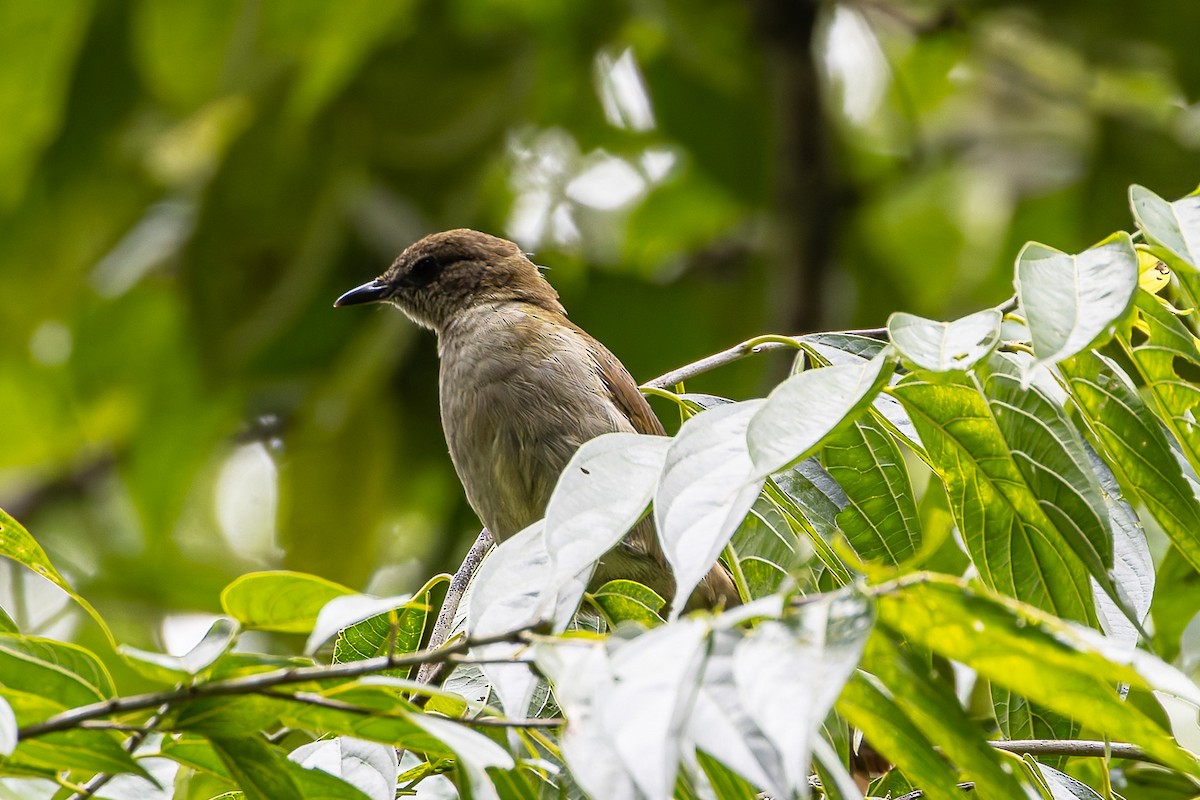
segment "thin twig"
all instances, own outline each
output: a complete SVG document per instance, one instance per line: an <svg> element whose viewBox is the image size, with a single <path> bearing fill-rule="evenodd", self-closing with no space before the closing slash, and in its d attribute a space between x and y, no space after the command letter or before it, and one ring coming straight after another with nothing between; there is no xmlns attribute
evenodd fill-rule
<svg viewBox="0 0 1200 800"><path fill-rule="evenodd" d="M918 800L926 795L923 790L919 789L895 798L895 800ZM964 791L969 791L973 790L975 785L974 782L965 782L957 784L957 788Z"/></svg>
<svg viewBox="0 0 1200 800"><path fill-rule="evenodd" d="M71 709L18 730L18 742L55 732L78 727L82 722L121 713L162 706L169 706L200 698L261 693L279 686L334 679L349 679L401 667L441 661L466 652L472 647L507 641L518 641L524 638L525 628L494 636L463 640L454 644L398 656L384 656L327 666L289 668L224 680L198 684L167 691L120 697Z"/></svg>
<svg viewBox="0 0 1200 800"><path fill-rule="evenodd" d="M1127 743L1109 743L1093 740L1008 740L988 742L995 749L1020 755L1026 754L1034 756L1101 757L1109 757L1159 764L1160 761L1135 745Z"/></svg>
<svg viewBox="0 0 1200 800"><path fill-rule="evenodd" d="M477 727L510 728L557 728L566 725L566 719L553 718L509 719L488 717L486 718L463 718L455 720L461 723Z"/></svg>
<svg viewBox="0 0 1200 800"><path fill-rule="evenodd" d="M494 538L485 527L480 533L453 577L448 588L431 635L428 648L432 650L442 647L449 638L458 609L466 589ZM433 683L441 673L442 667L440 663L429 662L421 665L416 681L423 684Z"/></svg>

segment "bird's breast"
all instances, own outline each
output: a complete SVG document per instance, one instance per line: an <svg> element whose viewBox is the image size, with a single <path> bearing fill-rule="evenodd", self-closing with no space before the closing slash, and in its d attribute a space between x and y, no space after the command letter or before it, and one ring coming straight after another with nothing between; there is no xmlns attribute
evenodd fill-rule
<svg viewBox="0 0 1200 800"><path fill-rule="evenodd" d="M440 395L442 421L450 454L471 504L483 522L497 537L507 538L540 518L559 475L580 444L605 432L634 430L630 422L614 405L604 386L585 340L575 331L522 308L487 309L444 333L440 341L441 361Z"/></svg>

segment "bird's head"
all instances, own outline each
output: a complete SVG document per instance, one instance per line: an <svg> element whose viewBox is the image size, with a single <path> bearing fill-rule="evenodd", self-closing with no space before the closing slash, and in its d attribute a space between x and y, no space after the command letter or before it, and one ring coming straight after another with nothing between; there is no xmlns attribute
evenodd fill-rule
<svg viewBox="0 0 1200 800"><path fill-rule="evenodd" d="M334 302L336 307L381 301L394 304L419 324L439 331L457 316L480 305L502 302L527 302L545 309L564 313L555 290L515 244L504 239L469 229L457 229L429 235L408 247L383 275L344 294Z"/></svg>

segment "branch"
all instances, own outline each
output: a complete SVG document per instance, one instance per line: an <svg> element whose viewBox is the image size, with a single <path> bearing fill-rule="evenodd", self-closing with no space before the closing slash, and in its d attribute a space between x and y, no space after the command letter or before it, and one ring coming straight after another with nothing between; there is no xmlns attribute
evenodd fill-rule
<svg viewBox="0 0 1200 800"><path fill-rule="evenodd" d="M445 596L428 644L428 649L435 650L442 647L448 639L451 632L454 620L466 588L494 539L491 533L485 527L480 533L452 579ZM439 676L442 670L441 662L428 662L421 665L416 681L423 684L433 683Z"/></svg>
<svg viewBox="0 0 1200 800"><path fill-rule="evenodd" d="M18 742L77 727L83 722L115 714L177 704L201 698L261 693L279 686L334 679L348 679L406 666L445 661L474 647L504 641L521 641L528 629L520 629L495 636L463 640L452 645L427 649L403 656L391 655L333 665L291 668L183 687L173 690L116 698L67 710L44 721L18 730Z"/></svg>
<svg viewBox="0 0 1200 800"><path fill-rule="evenodd" d="M646 382L644 386L663 389L686 381L717 368L749 356L773 350L799 348L799 337L769 334L751 339L682 367L678 368ZM824 335L855 335L869 338L887 340L887 328L873 328L828 332Z"/></svg>
<svg viewBox="0 0 1200 800"><path fill-rule="evenodd" d="M1133 744L1125 743L1107 743L1103 741L1087 740L1008 740L988 742L995 749L1020 755L1027 754L1034 756L1109 757L1159 764L1160 761Z"/></svg>

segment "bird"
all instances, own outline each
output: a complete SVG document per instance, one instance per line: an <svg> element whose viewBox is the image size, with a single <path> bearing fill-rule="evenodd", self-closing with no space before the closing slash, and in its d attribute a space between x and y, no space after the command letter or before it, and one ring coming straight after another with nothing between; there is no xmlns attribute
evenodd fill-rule
<svg viewBox="0 0 1200 800"><path fill-rule="evenodd" d="M556 291L515 242L475 230L457 229L430 234L405 249L382 275L341 295L334 307L383 302L394 306L437 336L441 422L452 461L468 501L486 528L501 542L542 518L561 472L581 444L610 431L662 436L666 433L627 369L609 350L569 319ZM599 561L589 586L593 589L612 579L632 579L650 587L670 605L676 586L649 515ZM684 609L732 607L741 601L729 573L718 561L689 597Z"/></svg>

